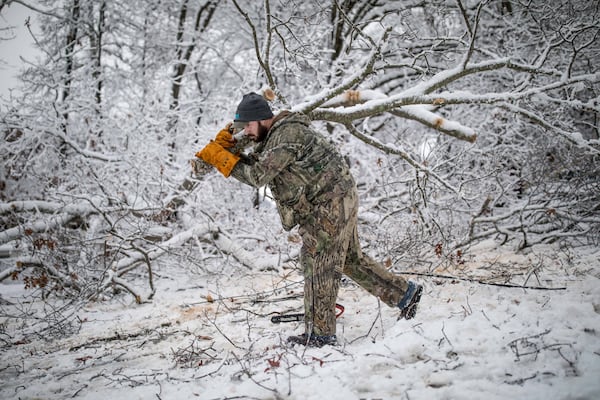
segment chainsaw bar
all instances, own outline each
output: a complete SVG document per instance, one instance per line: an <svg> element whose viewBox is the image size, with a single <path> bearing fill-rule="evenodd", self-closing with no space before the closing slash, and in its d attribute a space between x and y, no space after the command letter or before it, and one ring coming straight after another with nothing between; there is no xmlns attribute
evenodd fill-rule
<svg viewBox="0 0 600 400"><path fill-rule="evenodd" d="M293 314L284 314L276 315L271 317L271 323L277 323L296 322L303 321L305 314L303 313L295 313ZM343 313L345 309L343 305L337 303L335 307L336 309L336 318L339 318Z"/></svg>

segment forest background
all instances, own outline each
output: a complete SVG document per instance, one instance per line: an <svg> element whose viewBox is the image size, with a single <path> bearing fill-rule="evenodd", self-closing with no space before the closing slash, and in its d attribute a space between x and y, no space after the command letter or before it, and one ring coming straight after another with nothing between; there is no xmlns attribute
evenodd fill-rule
<svg viewBox="0 0 600 400"><path fill-rule="evenodd" d="M468 280L483 273L466 269L478 245L493 242L495 248L519 254L542 244L566 253L599 246L600 237L600 71L600 4L596 1L423 0L239 1L154 0L121 2L109 0L1 1L0 13L16 5L33 11L37 28L29 30L40 55L27 60L19 75L19 88L2 97L0 104L0 282L5 287L22 286L22 302L2 300L2 347L40 336L51 339L78 332L82 323L77 312L92 302L129 298L142 305L161 295L154 284L174 266L209 275L231 270L275 271L298 258L298 233L282 231L268 191L249 188L209 170L193 176L189 161L229 120L244 93L274 91L273 109L305 112L347 158L361 193L360 231L365 250L394 272L433 277L457 276ZM493 263L485 268L486 280L510 285L515 272ZM0 32L2 41L12 39L9 26Z"/></svg>

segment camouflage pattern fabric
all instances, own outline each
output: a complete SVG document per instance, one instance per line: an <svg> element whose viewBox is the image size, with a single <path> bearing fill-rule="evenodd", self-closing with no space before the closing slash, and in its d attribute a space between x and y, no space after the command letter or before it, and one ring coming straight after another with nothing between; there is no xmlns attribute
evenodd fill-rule
<svg viewBox="0 0 600 400"><path fill-rule="evenodd" d="M320 335L334 335L336 331L335 305L342 273L390 306L395 307L407 289L407 282L402 277L391 274L380 264L362 253L358 239L357 226L358 197L354 180L350 173L347 163L339 153L325 138L310 127L310 120L304 115L284 112L276 117L266 139L257 145L251 157L255 162L239 162L230 175L241 181L255 187L268 186L276 201L283 226L287 231L297 225L303 241L300 261L304 274L305 332Z"/></svg>
<svg viewBox="0 0 600 400"><path fill-rule="evenodd" d="M283 112L276 117L266 139L257 145L250 157L256 160L252 165L246 162L238 163L232 172L232 176L245 183L255 187L268 186L277 204L284 228L288 230L303 222L302 220L311 213L313 204L321 203L335 197L342 197L355 184L344 159L329 141L310 127L310 120L302 114Z"/></svg>
<svg viewBox="0 0 600 400"><path fill-rule="evenodd" d="M407 281L401 277L391 273L380 264L362 252L358 238L357 223L358 203L356 189L352 188L344 197L333 199L323 204L315 205L311 217L298 230L304 242L301 251L301 263L304 273L305 330L320 335L334 335L336 330L335 306L341 274L344 274L370 293L380 299L390 307L396 307L408 287Z"/></svg>

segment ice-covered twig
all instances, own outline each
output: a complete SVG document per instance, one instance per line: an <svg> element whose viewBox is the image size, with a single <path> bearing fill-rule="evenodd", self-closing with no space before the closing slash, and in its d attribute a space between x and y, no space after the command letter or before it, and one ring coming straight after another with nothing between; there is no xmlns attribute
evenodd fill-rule
<svg viewBox="0 0 600 400"><path fill-rule="evenodd" d="M593 154L600 154L600 148L596 148L590 145L587 140L585 140L579 132L569 132L553 125L546 121L541 117L530 111L518 106L507 103L499 105L503 108L521 115L528 119L533 123L545 129L552 130L569 142L576 146L586 150Z"/></svg>
<svg viewBox="0 0 600 400"><path fill-rule="evenodd" d="M127 257L121 259L114 264L113 268L119 275L133 265L145 260L146 258L149 260L153 260L168 252L170 250L178 246L196 236L201 236L209 232L213 229L211 225L207 223L202 223L182 232L159 244L155 248L148 250L144 253L138 251L138 252Z"/></svg>
<svg viewBox="0 0 600 400"><path fill-rule="evenodd" d="M364 80L368 76L374 72L374 66L377 59L380 54L380 47L387 40L389 29L382 37L378 46L372 49L362 69L344 79L340 84L332 88L326 88L319 93L306 99L305 101L291 108L291 111L296 112L309 113L322 106L330 100L353 88Z"/></svg>
<svg viewBox="0 0 600 400"><path fill-rule="evenodd" d="M366 143L388 154L392 154L397 155L409 163L412 167L425 173L430 176L452 192L458 194L459 190L454 187L449 183L430 169L414 160L407 152L390 145L381 143L380 141L372 137L363 134L351 124L347 124L346 127L353 135Z"/></svg>

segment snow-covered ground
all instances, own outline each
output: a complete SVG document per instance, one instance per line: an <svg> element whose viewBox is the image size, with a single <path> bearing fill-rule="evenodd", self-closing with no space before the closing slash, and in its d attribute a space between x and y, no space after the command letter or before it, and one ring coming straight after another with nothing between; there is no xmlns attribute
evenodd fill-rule
<svg viewBox="0 0 600 400"><path fill-rule="evenodd" d="M460 280L419 276L411 278L423 283L426 289L416 319L396 321L398 311L387 307L350 282L344 283L338 301L346 307L338 322L339 346L319 348L290 347L284 342L288 335L302 332L301 323L272 324L269 318L272 311L300 311L302 286L298 273L290 266L283 266L279 271L257 272L246 269L224 269L220 275L201 274L179 266L157 266L157 292L152 302L138 305L128 296L126 302L102 302L91 304L77 315L83 321L79 333L53 341L32 340L4 347L0 364L0 399L61 399L72 398L125 400L142 399L442 399L599 399L600 391L600 250L591 247L562 251L556 246L541 246L516 255L487 243L460 270L435 271L441 274L486 279L486 265L496 265L495 275L505 267L512 284L544 287L552 290L514 288ZM15 283L0 285L3 300L13 301L23 288ZM16 327L6 324L5 332Z"/></svg>

